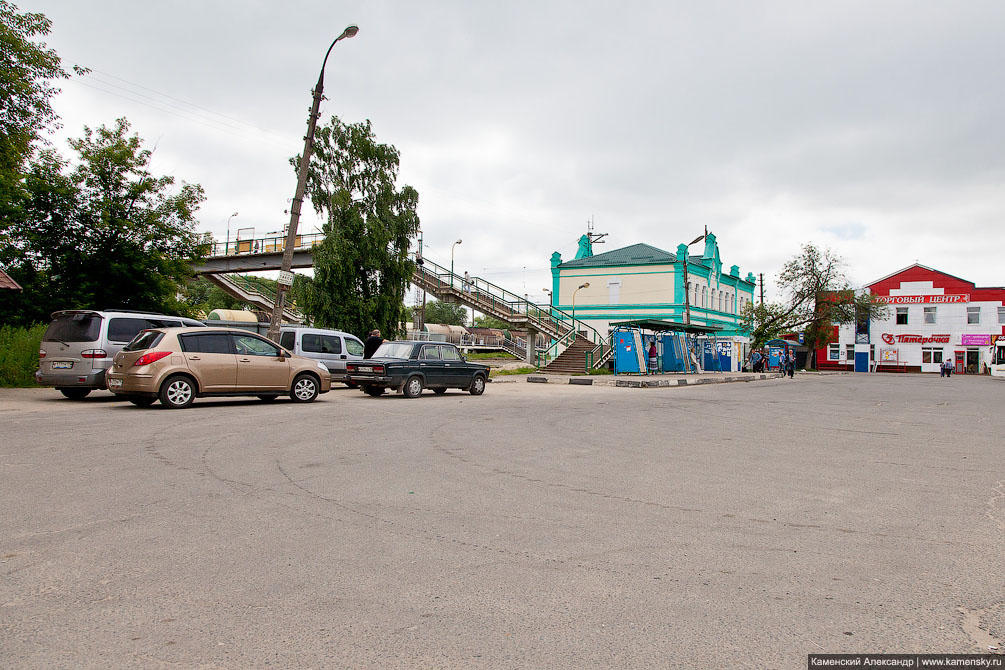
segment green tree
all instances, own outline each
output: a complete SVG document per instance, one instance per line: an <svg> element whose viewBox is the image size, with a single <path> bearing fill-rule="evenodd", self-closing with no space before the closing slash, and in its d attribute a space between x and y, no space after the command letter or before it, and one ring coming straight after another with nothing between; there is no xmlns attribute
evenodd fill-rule
<svg viewBox="0 0 1005 670"><path fill-rule="evenodd" d="M20 13L17 7L6 0L0 0L0 228L14 218L20 218L27 195L23 187L23 168L32 152L33 145L43 138L45 131L56 126L57 118L50 101L58 92L52 81L69 77L57 53L38 40L49 34L52 22L40 13ZM80 75L87 70L74 68Z"/></svg>
<svg viewBox="0 0 1005 670"><path fill-rule="evenodd" d="M396 187L399 165L399 152L393 146L377 142L369 122L345 124L335 116L317 131L307 184L307 193L315 210L325 217L325 241L314 248L314 278L305 288L302 309L318 326L338 328L362 336L376 327L388 338L398 337L404 318L404 296L414 271L414 262L407 257L411 241L418 233L419 220L416 209L419 194L410 186ZM290 161L295 169L299 164L299 156Z"/></svg>
<svg viewBox="0 0 1005 670"><path fill-rule="evenodd" d="M468 313L462 305L433 300L435 301L428 301L425 309L424 322L428 324L433 324L454 325L461 326L466 325Z"/></svg>
<svg viewBox="0 0 1005 670"><path fill-rule="evenodd" d="M800 331L804 332L804 343L811 352L829 340L834 325L852 323L859 319L874 319L886 317L888 307L870 294L853 291L844 273L845 261L828 249L821 250L809 242L803 246L801 252L785 264L777 282L784 298L782 302L758 304L750 303L744 309L742 316L744 327L750 332L753 346L758 347L779 335ZM814 363L811 357L807 365L813 367Z"/></svg>
<svg viewBox="0 0 1005 670"><path fill-rule="evenodd" d="M482 315L474 318L474 324L476 327L500 329L503 330L507 330L512 327L509 323L488 315Z"/></svg>
<svg viewBox="0 0 1005 670"><path fill-rule="evenodd" d="M67 163L51 150L41 151L31 162L24 182L27 196L23 217L12 219L0 232L0 262L25 289L23 293L0 296L0 307L13 323L43 322L52 310L68 308L129 308L179 313L186 307L177 297L192 274L190 262L208 250L195 231L195 212L204 198L202 187L185 183L173 190L174 177L153 175L149 170L151 154L137 135L129 135L129 123L119 118L113 128L85 129L84 137L68 142L78 155L77 167L67 174Z"/></svg>

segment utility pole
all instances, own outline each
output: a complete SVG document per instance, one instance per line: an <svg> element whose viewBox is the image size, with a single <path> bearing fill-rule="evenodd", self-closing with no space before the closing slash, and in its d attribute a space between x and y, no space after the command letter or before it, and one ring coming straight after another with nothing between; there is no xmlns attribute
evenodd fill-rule
<svg viewBox="0 0 1005 670"><path fill-rule="evenodd" d="M355 36L358 32L358 26L350 25L332 43L327 52L313 93L314 97L309 119L303 154L300 161L296 192L291 205L291 216L281 263L281 269L277 285L276 298L267 335L268 339L278 343L283 310L286 294L293 282L292 263L302 203L304 196L310 161L312 153L316 123L323 94L324 72L327 60L336 43L343 39Z"/></svg>
<svg viewBox="0 0 1005 670"><path fill-rule="evenodd" d="M764 282L763 273L759 273L760 293L760 305L764 306L763 305L764 301Z"/></svg>

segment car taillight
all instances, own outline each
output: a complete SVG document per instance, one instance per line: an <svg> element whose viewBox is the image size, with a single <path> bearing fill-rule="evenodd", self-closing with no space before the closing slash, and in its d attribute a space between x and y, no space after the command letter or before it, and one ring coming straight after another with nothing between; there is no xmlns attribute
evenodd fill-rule
<svg viewBox="0 0 1005 670"><path fill-rule="evenodd" d="M375 374L383 374L384 372L384 366L382 365L376 365L372 367Z"/></svg>
<svg viewBox="0 0 1005 670"><path fill-rule="evenodd" d="M353 364L347 364L346 368L348 373L349 372L355 372L357 367Z"/></svg>
<svg viewBox="0 0 1005 670"><path fill-rule="evenodd" d="M142 366L151 364L173 353L169 351L157 351L144 354L134 363L134 366Z"/></svg>
<svg viewBox="0 0 1005 670"><path fill-rule="evenodd" d="M46 356L46 352L44 349L40 349L39 352L39 357L40 359L44 359Z"/></svg>
<svg viewBox="0 0 1005 670"><path fill-rule="evenodd" d="M105 350L97 349L83 350L80 357L88 359L107 358L107 354Z"/></svg>

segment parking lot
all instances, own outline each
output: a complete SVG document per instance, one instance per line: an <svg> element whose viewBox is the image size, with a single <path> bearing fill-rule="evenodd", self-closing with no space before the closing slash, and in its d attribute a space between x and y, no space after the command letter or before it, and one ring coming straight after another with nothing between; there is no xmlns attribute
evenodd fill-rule
<svg viewBox="0 0 1005 670"><path fill-rule="evenodd" d="M480 398L456 391L440 396L371 398L339 385L311 405L241 399L199 400L186 411L134 407L102 392L75 403L48 389L0 389L0 510L0 665L5 667L688 668L798 668L816 652L986 652L1005 638L1005 469L1003 453L1005 383L986 377L846 374L680 388L638 389L493 382Z"/></svg>

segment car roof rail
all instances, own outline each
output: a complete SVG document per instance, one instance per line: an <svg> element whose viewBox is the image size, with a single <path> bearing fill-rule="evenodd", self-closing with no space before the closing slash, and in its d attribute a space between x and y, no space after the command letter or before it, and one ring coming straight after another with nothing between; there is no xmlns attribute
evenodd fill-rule
<svg viewBox="0 0 1005 670"><path fill-rule="evenodd" d="M109 312L123 313L134 314L142 314L154 316L172 316L166 314L145 310L134 310L115 308L109 308L102 311ZM182 318L180 317L174 317L177 318Z"/></svg>

